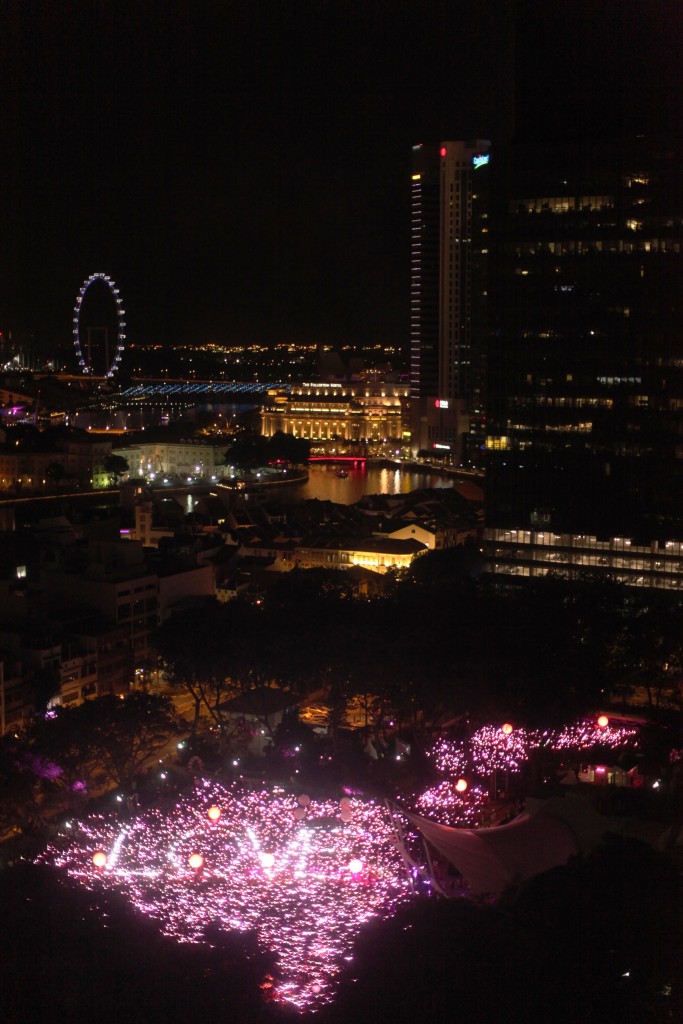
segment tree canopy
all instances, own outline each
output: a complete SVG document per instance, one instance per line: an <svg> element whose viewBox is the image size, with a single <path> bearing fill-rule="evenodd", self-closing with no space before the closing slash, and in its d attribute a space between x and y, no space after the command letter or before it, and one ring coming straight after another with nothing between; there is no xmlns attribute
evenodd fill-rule
<svg viewBox="0 0 683 1024"><path fill-rule="evenodd" d="M243 432L225 453L225 464L235 466L241 469L251 470L274 463L283 462L297 465L307 463L310 456L310 442L278 430L273 436L267 437L251 432Z"/></svg>

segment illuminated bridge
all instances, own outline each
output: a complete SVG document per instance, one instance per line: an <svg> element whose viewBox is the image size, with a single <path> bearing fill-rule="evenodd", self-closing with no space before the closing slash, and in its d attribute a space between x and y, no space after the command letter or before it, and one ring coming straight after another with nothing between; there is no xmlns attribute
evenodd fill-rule
<svg viewBox="0 0 683 1024"><path fill-rule="evenodd" d="M205 402L226 402L235 403L257 401L264 397L271 390L289 393L291 385L279 382L192 381L173 380L172 381L140 382L117 392L111 392L97 396L96 405L119 406L181 404L186 405Z"/></svg>

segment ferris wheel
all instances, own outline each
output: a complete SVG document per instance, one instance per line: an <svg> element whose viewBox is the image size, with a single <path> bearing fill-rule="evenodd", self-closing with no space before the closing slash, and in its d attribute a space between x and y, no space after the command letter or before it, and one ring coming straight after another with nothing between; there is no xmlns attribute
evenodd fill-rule
<svg viewBox="0 0 683 1024"><path fill-rule="evenodd" d="M73 314L73 335L75 351L82 373L110 378L117 372L125 345L126 329L125 312L118 288L110 276L102 273L94 273L84 280L76 299ZM105 334L100 367L94 367L90 335L90 330L85 352L81 344L81 312L83 301L88 290L92 285L99 282L107 286L114 300L116 312L116 343L111 345L113 356L109 350L109 336L105 328Z"/></svg>

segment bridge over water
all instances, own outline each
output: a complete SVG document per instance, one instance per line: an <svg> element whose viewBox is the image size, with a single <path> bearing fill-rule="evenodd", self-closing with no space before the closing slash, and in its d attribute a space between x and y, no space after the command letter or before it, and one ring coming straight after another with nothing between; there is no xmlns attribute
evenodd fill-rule
<svg viewBox="0 0 683 1024"><path fill-rule="evenodd" d="M147 405L189 405L206 402L233 403L259 401L271 390L289 393L292 385L281 382L246 382L228 381L167 380L163 381L141 381L118 391L103 393L92 397L91 406L119 407Z"/></svg>

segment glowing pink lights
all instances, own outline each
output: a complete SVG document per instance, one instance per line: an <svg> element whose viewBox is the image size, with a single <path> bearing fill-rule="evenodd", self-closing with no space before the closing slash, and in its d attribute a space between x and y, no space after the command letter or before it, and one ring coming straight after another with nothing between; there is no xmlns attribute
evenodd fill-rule
<svg viewBox="0 0 683 1024"><path fill-rule="evenodd" d="M67 829L40 859L64 869L69 877L96 893L111 888L125 895L134 909L155 919L163 932L182 942L205 942L207 921L229 931L254 931L264 947L273 951L278 961L280 981L273 981L263 995L302 1010L313 1010L333 1000L338 973L346 963L359 930L372 918L390 916L400 904L413 897L410 879L396 844L391 820L384 805L354 797L344 802L310 800L306 808L281 790L244 791L203 781L192 796L182 799L169 813L154 809L122 823L116 816L93 816ZM106 872L93 864L93 850L104 854ZM207 817L209 806L221 807L221 816L215 823Z"/></svg>

